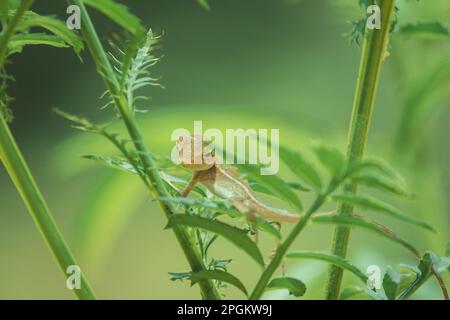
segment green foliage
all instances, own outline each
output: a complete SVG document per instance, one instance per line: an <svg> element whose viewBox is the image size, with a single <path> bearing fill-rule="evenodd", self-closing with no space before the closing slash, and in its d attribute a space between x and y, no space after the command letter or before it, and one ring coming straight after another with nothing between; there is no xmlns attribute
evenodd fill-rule
<svg viewBox="0 0 450 320"><path fill-rule="evenodd" d="M209 250L217 239L224 238L245 252L264 268L263 256L257 244L250 239L249 234L256 231L250 225L245 228L235 227L236 221L244 216L225 199L219 199L202 186L195 186L194 195L187 198L180 197L178 191L188 184L183 169L176 167L163 157L146 151L140 138L141 134L134 121L137 100L144 98L137 95L137 91L148 85L158 85L157 80L149 75L149 70L158 60L153 54L156 38L150 30L145 36L138 19L130 18L127 8L112 1L84 1L83 2L103 12L124 28L133 34L126 47L112 46L115 51L107 62L94 56L98 68L109 85L107 93L129 131L130 139L120 139L118 134L109 132L106 126L98 126L84 119L66 115L79 129L104 136L118 149L120 156L89 155L84 157L122 171L139 175L149 189L155 188L154 177L160 177L167 194L157 194L155 199L169 210L167 228L183 228L196 240L189 243L198 250L206 268L200 271L171 273L173 280L191 279L192 284L212 280L218 289L225 283L235 286L247 295L247 291L241 280L227 272L226 267L231 260L218 260L209 258ZM307 251L287 253L288 249L310 219L314 222L332 224L337 226L356 227L379 234L388 240L401 244L418 257L422 256L415 247L384 225L358 214L341 215L333 214L315 214L329 197L349 208L354 206L387 214L401 220L433 231L428 223L415 218L373 196L360 195L348 192L333 193L344 184L360 185L401 196L410 196L398 174L386 163L377 159L346 159L338 149L316 142L311 150L317 159L308 159L302 151L293 151L284 146L280 146L280 156L284 164L305 186L297 182L287 182L277 176L262 176L258 165L237 165L248 179L253 190L275 197L303 213L302 218L285 239L275 223L258 218L255 227L274 238L279 245L274 257L264 270L250 298L258 299L266 289L285 288L293 295L302 297L307 287L298 279L286 277L271 279L285 256L289 258L306 258L320 260L351 272L364 282L367 276L349 261L337 255ZM416 290L432 273L432 267L426 268L432 254L423 256L422 265L414 269L424 275L422 280L416 280L414 285L408 282L411 278L389 267L383 279L384 292L368 291L359 287L350 287L339 296L344 299L364 294L379 299L394 299L407 296ZM299 197L298 191L310 191L315 190L315 198L310 206L303 208L303 199ZM442 29L422 26L422 30L400 27L399 32L431 32L442 33ZM447 269L447 260L442 258L435 265L436 270ZM115 72L104 72L109 62L113 65ZM355 31L355 39L364 35L364 31ZM365 27L365 20L356 25L360 29ZM218 220L222 217L231 220L230 224ZM197 1L208 9L207 1ZM362 93L375 92L375 86ZM360 5L367 5L367 1L360 1ZM370 79L372 84L378 79ZM362 136L354 139L366 139Z"/></svg>
<svg viewBox="0 0 450 320"><path fill-rule="evenodd" d="M77 55L79 55L84 46L82 41L80 37L73 31L68 28L64 22L57 19L51 16L43 16L31 11L27 11L24 15L18 26L18 31L26 33L32 28L42 28L49 31L57 37L68 46L72 47ZM9 13L13 15L13 12Z"/></svg>
<svg viewBox="0 0 450 320"><path fill-rule="evenodd" d="M323 165L330 173L331 175L336 177L340 177L344 166L344 157L342 153L337 149L325 144L320 143L316 143L312 146L314 151L319 160Z"/></svg>
<svg viewBox="0 0 450 320"><path fill-rule="evenodd" d="M193 285L199 282L199 281L207 279L211 280L215 280L233 285L240 290L247 296L248 294L247 290L240 280L233 275L227 272L219 270L207 270L194 273L190 274L190 279Z"/></svg>
<svg viewBox="0 0 450 320"><path fill-rule="evenodd" d="M358 227L378 234L385 238L397 243L403 246L415 255L417 256L418 252L416 248L411 244L407 241L403 239L393 231L385 226L377 222L366 219L366 218L354 216L322 215L317 215L312 218L312 222L319 223L332 224L345 226L352 227Z"/></svg>
<svg viewBox="0 0 450 320"><path fill-rule="evenodd" d="M320 191L322 187L321 179L319 174L311 162L307 159L299 152L294 152L284 147L280 146L279 155L280 153L280 158L288 167L298 178L314 188L318 191Z"/></svg>
<svg viewBox="0 0 450 320"><path fill-rule="evenodd" d="M298 210L302 212L303 207L301 202L297 195L287 186L285 182L278 177L274 175L261 175L259 166L244 164L243 165L239 165L239 167L242 171L246 173L248 177L265 187L268 190L274 195L284 200Z"/></svg>
<svg viewBox="0 0 450 320"><path fill-rule="evenodd" d="M384 213L403 221L419 226L431 231L435 231L434 228L427 223L423 221L410 216L402 212L396 208L382 201L370 196L358 194L350 193L340 193L332 195L334 200L364 209L374 210L378 212Z"/></svg>
<svg viewBox="0 0 450 320"><path fill-rule="evenodd" d="M191 215L177 214L170 217L166 228L171 228L176 225L182 225L204 229L220 235L228 240L245 252L256 261L259 265L264 266L264 261L262 255L255 243L248 237L245 231L215 220L207 219Z"/></svg>
<svg viewBox="0 0 450 320"><path fill-rule="evenodd" d="M124 51L116 45L112 44L113 48L117 53L110 53L112 63L117 73L117 79L119 79L119 94L125 96L129 107L133 113L141 111L136 105L139 100L149 100L144 95L137 96L138 91L148 86L161 86L158 82L158 80L150 75L150 69L159 62L159 58L153 55L154 46L159 40L150 29L144 37L140 34L135 36ZM109 97L109 101L104 107L114 104L114 95L108 91L106 93Z"/></svg>
<svg viewBox="0 0 450 320"><path fill-rule="evenodd" d="M446 25L440 22L418 22L412 23L404 24L398 27L398 32L402 34L415 35L435 36L439 36L450 37L450 28Z"/></svg>
<svg viewBox="0 0 450 320"><path fill-rule="evenodd" d="M306 292L306 286L303 282L298 279L290 277L282 277L280 278L276 278L272 279L270 283L267 285L268 289L287 289L291 295L296 296L294 297L299 297L303 296Z"/></svg>
<svg viewBox="0 0 450 320"><path fill-rule="evenodd" d="M367 281L367 276L360 270L345 259L339 256L319 252L307 251L295 251L297 252L288 253L285 258L292 259L312 259L324 261L329 263L340 267L352 273L357 277L364 283Z"/></svg>
<svg viewBox="0 0 450 320"><path fill-rule="evenodd" d="M6 75L5 70L6 61L11 54L20 52L26 44L44 44L58 47L65 46L64 39L58 36L60 25L53 23L55 36L40 34L28 33L30 26L21 29L21 22L25 20L29 9L33 5L33 0L24 0L19 3L15 1L8 2L2 1L0 5L3 14L1 18L2 26L2 31L0 39L0 76L2 81L1 86L0 101L0 158L7 172L16 188L49 249L53 254L61 270L69 281L71 276L67 272L69 267L78 265L65 241L41 192L6 122L11 118L7 103L11 100L6 92L7 88L6 80L11 78ZM93 300L95 296L83 273L79 277L80 287L73 291L78 298ZM10 15L8 9L15 9ZM39 16L34 14L35 18Z"/></svg>
<svg viewBox="0 0 450 320"><path fill-rule="evenodd" d="M98 10L107 16L123 28L133 34L142 33L144 29L139 18L129 12L128 8L124 5L112 0L82 0L83 3L94 8Z"/></svg>
<svg viewBox="0 0 450 320"><path fill-rule="evenodd" d="M26 11L16 27L17 33L14 35L9 44L7 56L20 52L27 45L48 45L58 47L72 47L76 54L79 55L84 46L80 37L72 30L68 29L65 23L51 16L46 16L40 15L32 11ZM37 28L44 29L50 32L52 34L42 33L36 33L31 31L32 28ZM7 17L12 18L15 14L15 10L10 10Z"/></svg>
<svg viewBox="0 0 450 320"><path fill-rule="evenodd" d="M386 297L390 300L395 300L395 299L397 295L398 287L400 286L401 280L401 275L396 271L390 267L388 267L385 274L383 278L383 287Z"/></svg>

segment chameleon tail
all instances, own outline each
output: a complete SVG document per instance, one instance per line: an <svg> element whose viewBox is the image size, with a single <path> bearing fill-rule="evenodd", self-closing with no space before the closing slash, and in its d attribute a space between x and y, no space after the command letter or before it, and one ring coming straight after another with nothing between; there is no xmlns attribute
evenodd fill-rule
<svg viewBox="0 0 450 320"><path fill-rule="evenodd" d="M296 223L300 220L301 216L296 214L290 213L276 209L270 207L258 201L252 201L250 205L253 212L262 217L268 220L277 221L277 222Z"/></svg>

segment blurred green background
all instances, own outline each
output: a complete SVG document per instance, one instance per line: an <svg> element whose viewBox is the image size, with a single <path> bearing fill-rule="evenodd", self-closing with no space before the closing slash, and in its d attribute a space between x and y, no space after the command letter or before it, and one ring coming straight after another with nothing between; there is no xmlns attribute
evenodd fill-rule
<svg viewBox="0 0 450 320"><path fill-rule="evenodd" d="M166 89L148 88L142 93L153 98L142 105L150 111L138 117L151 151L169 155L171 147L170 133L178 127L192 128L194 120L203 120L204 127L229 128L280 128L280 144L301 150L313 139L319 139L344 150L359 60L359 47L350 45L342 35L352 29L348 21L363 18L363 12L355 0L307 0L303 1L259 0L211 0L211 12L204 11L194 0L128 0L123 2L156 32L163 35L159 53L164 59L153 69ZM12 106L15 118L11 126L21 148L62 230L98 296L109 299L164 299L199 298L198 287L191 288L187 282L171 282L168 273L189 270L171 231L164 231L165 220L158 208L146 195L137 178L116 172L79 157L84 154L110 154L115 152L101 137L78 133L50 110L55 106L74 114L84 115L102 122L114 122L114 110L98 110L103 103L98 99L104 88L86 51L83 55L83 64L71 51L42 47L31 47L12 59L7 71L16 78L9 91L15 99ZM436 236L388 219L383 219L422 250L431 249L442 255L450 238L450 150L449 146L450 94L450 38L394 34L391 41L390 54L384 65L367 153L386 159L402 172L416 198L395 203L412 214L426 219L440 231ZM57 267L5 172L0 168L0 299L72 298ZM373 263L383 268L414 261L404 250L376 236L359 231L353 231L349 257L363 270ZM398 22L439 21L450 24L450 6L447 0L399 1ZM297 276L309 286L306 298L323 298L327 265L320 262L303 261L288 264L288 274ZM213 249L215 258L233 258L230 270L252 288L260 270L256 265L227 242L219 241ZM298 239L294 248L329 251L332 227L311 225ZM65 20L66 4L62 1L37 1L33 10L42 14L55 14ZM105 42L117 28L103 16L93 13L94 21ZM413 297L422 299L440 298L439 291L433 279ZM223 291L227 298L243 298L239 292L231 288ZM267 294L267 298L288 298L286 291L274 291ZM273 246L269 239L262 239L267 255ZM354 283L354 277L345 276L345 285ZM289 172L282 167L281 175L289 181ZM399 129L406 120L409 131ZM307 203L310 196L302 196Z"/></svg>

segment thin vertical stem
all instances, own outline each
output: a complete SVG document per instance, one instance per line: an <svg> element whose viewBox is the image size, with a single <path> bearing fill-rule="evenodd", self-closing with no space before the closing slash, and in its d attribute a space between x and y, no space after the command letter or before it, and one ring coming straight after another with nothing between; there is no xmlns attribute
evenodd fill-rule
<svg viewBox="0 0 450 320"><path fill-rule="evenodd" d="M23 200L42 236L54 255L65 276L68 277L67 270L69 266L78 265L73 257L71 252L59 230L45 201L26 163L2 114L0 114L0 158ZM24 0L21 4L5 30L0 40L0 70L3 70L6 59L7 47L10 40L14 34L17 25L24 13L29 9L34 0ZM81 299L95 299L95 296L82 273L80 279L81 288L72 290Z"/></svg>
<svg viewBox="0 0 450 320"><path fill-rule="evenodd" d="M114 101L139 156L152 187L150 191L158 197L169 196L166 186L159 173L156 169L153 161L143 139L137 123L133 115L130 110L127 99L119 91L119 85L115 74L104 49L98 37L96 30L84 5L80 0L72 0L71 2L79 6L81 10L83 25L83 35L87 43L96 66L108 89L112 94ZM193 272L201 271L206 269L194 239L187 231L185 227L177 226L173 230ZM220 295L217 290L215 284L210 280L204 280L199 282L202 295L205 299L220 299ZM157 201L167 218L174 213L170 205Z"/></svg>
<svg viewBox="0 0 450 320"><path fill-rule="evenodd" d="M349 163L362 157L366 144L378 86L382 64L386 56L390 30L395 11L395 0L383 0L378 2L381 9L381 29L367 30L365 36L362 48L361 59L352 113L348 141L347 157ZM342 226L337 226L334 232L334 236L332 244L332 253L342 257L346 257L350 234L350 228ZM331 264L329 271L326 293L326 299L338 299L343 273L343 269ZM342 215L352 215L353 207L345 204L338 204L337 214ZM343 185L343 191L357 193L357 186L354 182Z"/></svg>

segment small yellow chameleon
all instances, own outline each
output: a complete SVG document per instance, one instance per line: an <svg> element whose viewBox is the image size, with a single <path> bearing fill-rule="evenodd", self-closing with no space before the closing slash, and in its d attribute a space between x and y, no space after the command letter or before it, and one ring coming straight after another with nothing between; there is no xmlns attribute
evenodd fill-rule
<svg viewBox="0 0 450 320"><path fill-rule="evenodd" d="M268 220L280 222L295 223L299 221L300 215L285 212L270 207L257 200L252 190L249 185L238 177L237 168L222 165L217 163L213 151L208 151L204 146L204 142L202 136L196 135L188 135L179 137L176 143L179 155L180 163L182 166L193 171L192 178L186 187L180 194L185 197L190 193L197 183L201 183L211 192L215 195L221 198L226 199L237 209L246 215L248 219L254 221L256 214Z"/></svg>

